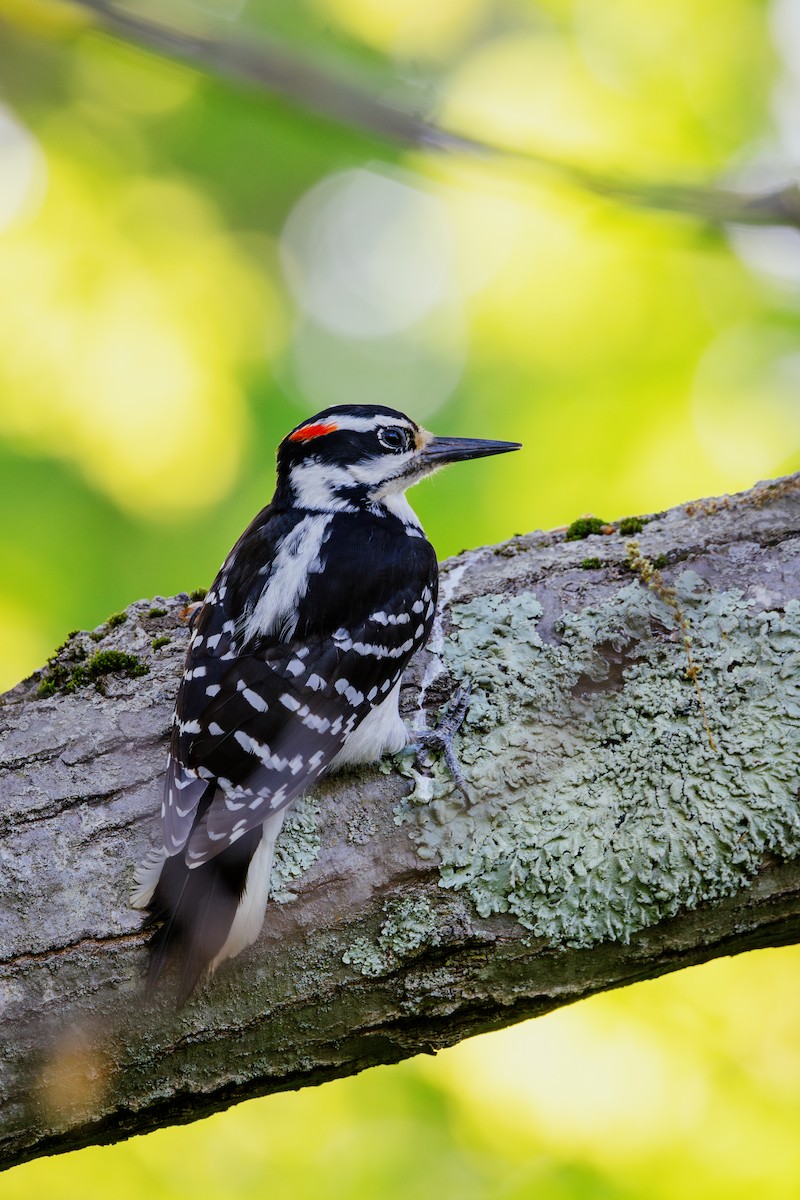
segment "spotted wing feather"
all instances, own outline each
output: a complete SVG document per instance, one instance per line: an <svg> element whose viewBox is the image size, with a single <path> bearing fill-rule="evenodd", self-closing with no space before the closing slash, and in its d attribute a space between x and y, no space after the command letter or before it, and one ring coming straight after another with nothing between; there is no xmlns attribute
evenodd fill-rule
<svg viewBox="0 0 800 1200"><path fill-rule="evenodd" d="M173 783L164 824L171 845L188 836L187 861L193 867L211 859L297 797L324 772L358 724L394 688L410 656L427 640L435 606L436 562L428 542L376 523L336 518L337 561L323 560L299 605L292 638L286 641L256 634L246 641L247 614L253 611L264 579L244 598L237 572L246 571L249 546L240 542L210 593L194 632L180 694L173 740ZM375 547L375 561L382 565L370 577L363 579L364 535L389 543ZM211 802L191 829L195 813L189 811L212 781L216 786ZM185 802L177 783L189 778L182 791L189 793ZM354 570L362 575L354 589Z"/></svg>

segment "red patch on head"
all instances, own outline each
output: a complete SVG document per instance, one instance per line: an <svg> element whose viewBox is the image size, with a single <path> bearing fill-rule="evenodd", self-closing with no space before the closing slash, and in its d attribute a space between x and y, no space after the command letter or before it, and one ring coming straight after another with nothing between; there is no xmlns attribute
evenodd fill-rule
<svg viewBox="0 0 800 1200"><path fill-rule="evenodd" d="M310 440L334 431L339 427L334 423L319 423L301 427L290 435L290 440L294 442Z"/></svg>

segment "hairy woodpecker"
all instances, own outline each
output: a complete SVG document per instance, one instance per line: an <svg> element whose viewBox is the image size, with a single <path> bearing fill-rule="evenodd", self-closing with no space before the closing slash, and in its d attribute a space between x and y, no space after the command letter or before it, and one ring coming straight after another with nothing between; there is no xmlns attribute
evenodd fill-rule
<svg viewBox="0 0 800 1200"><path fill-rule="evenodd" d="M404 748L409 738L397 708L403 667L429 637L437 599L438 570L435 554L405 496L405 489L447 463L517 450L518 443L435 437L400 412L381 406L346 405L329 408L295 428L279 445L276 488L272 502L259 513L231 550L195 618L175 710L162 809L163 849L139 869L133 901L158 927L152 939L148 986L152 989L169 959L179 961L179 1003L189 996L203 973L253 943L263 925L275 842L290 804L325 772L342 764L369 762Z"/></svg>

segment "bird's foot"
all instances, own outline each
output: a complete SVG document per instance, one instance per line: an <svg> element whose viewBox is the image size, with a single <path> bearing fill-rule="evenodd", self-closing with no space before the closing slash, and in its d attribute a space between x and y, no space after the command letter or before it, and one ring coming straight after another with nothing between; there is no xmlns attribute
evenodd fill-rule
<svg viewBox="0 0 800 1200"><path fill-rule="evenodd" d="M435 728L428 730L413 730L413 739L405 748L404 753L413 754L418 760L430 750L438 750L443 756L455 783L467 801L471 803L470 793L453 748L453 739L462 726L469 708L471 697L471 686L468 680L456 693L445 709L441 718Z"/></svg>

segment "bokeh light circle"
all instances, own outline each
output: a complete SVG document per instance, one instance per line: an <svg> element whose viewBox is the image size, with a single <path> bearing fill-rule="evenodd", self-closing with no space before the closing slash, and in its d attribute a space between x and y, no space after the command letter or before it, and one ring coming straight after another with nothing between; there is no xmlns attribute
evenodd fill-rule
<svg viewBox="0 0 800 1200"><path fill-rule="evenodd" d="M282 233L281 252L286 279L299 306L322 327L346 336L364 338L386 336L422 321L453 293L453 251L446 209L437 197L398 178L360 168L330 176L305 194L294 208Z"/></svg>

